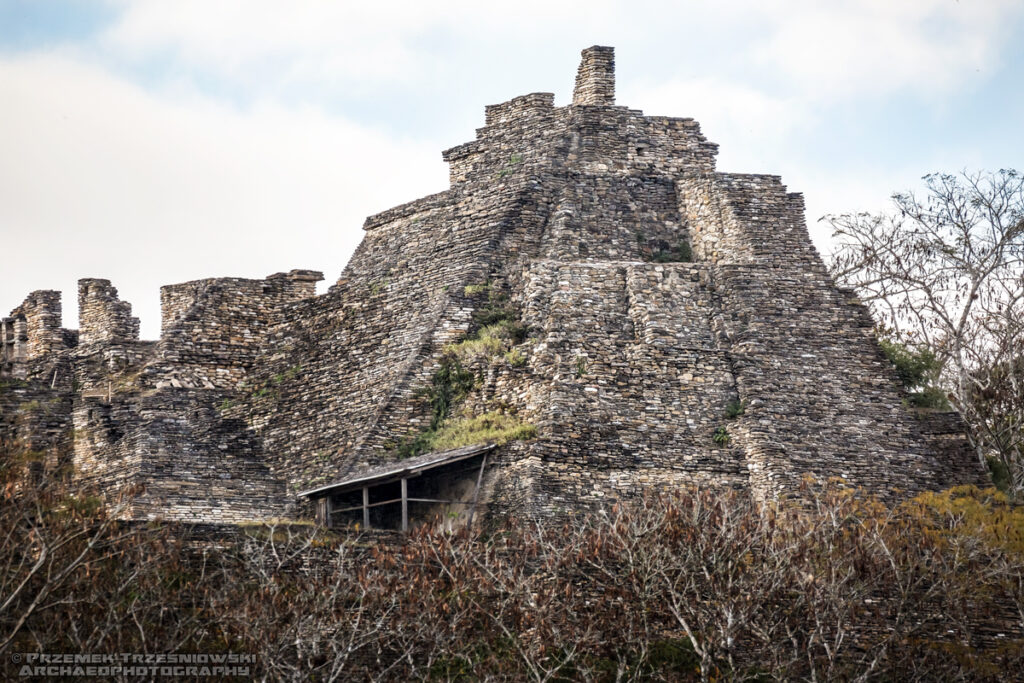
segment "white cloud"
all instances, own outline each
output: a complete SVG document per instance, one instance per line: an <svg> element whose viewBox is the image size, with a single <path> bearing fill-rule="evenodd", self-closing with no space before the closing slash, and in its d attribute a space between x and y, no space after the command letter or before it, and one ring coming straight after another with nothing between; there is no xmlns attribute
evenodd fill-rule
<svg viewBox="0 0 1024 683"><path fill-rule="evenodd" d="M56 265L70 280L59 284L64 291L65 326L75 327L73 277L109 277L142 316L145 335L157 335L159 285L200 277L230 275L259 276L300 266L321 269L332 281L361 237L360 227L366 215L447 187L447 173L436 144L397 140L314 109L264 103L243 112L199 96L166 98L134 86L93 67L52 56L0 61L0 149L0 218L6 251L2 304L9 311L27 292L13 286L55 287L58 283L39 283L34 274L41 264Z"/></svg>
<svg viewBox="0 0 1024 683"><path fill-rule="evenodd" d="M102 42L116 53L126 55L172 54L176 60L243 83L268 78L285 83L335 83L339 81L367 81L412 82L428 73L436 52L453 58L450 48L464 40L520 40L528 42L539 33L554 34L567 24L576 29L598 23L614 3L604 0L552 3L546 0L523 0L499 7L474 0L448 0L444 2L419 2L384 0L373 2L328 2L321 0L295 0L285 5L275 0L132 0L123 2L123 13L102 37ZM439 30L443 37L436 50L424 50L424 36Z"/></svg>
<svg viewBox="0 0 1024 683"><path fill-rule="evenodd" d="M804 92L830 98L846 98L889 93L902 88L933 94L947 92L978 69L995 66L1000 50L1010 37L1006 29L1023 12L1020 3L1012 0L986 0L975 2L948 0L849 0L828 3L803 1L768 4L767 9L787 7L766 38L753 47L750 54L777 71L781 81L791 83Z"/></svg>
<svg viewBox="0 0 1024 683"><path fill-rule="evenodd" d="M944 90L975 69L992 65L1008 36L1005 30L1024 10L1016 0L833 0L746 0L673 3L640 0L632 3L599 0L552 3L547 0L526 0L500 6L468 0L437 2L385 1L366 3L296 0L285 6L275 0L122 0L122 13L102 38L106 45L119 53L134 56L170 53L177 60L242 82L267 78L305 82L385 79L408 82L421 77L433 61L467 57L450 53L465 44L521 45L514 57L527 62L536 43L570 39L582 34L642 41L645 35L677 50L694 41L694 32L711 32L719 45L749 67L756 61L777 72L774 76L803 90L838 96L885 92L904 87ZM422 37L437 29L446 38L431 51L423 50ZM637 32L639 22L648 30Z"/></svg>
<svg viewBox="0 0 1024 683"><path fill-rule="evenodd" d="M740 84L709 78L698 78L689 80L675 80L629 90L620 98L652 115L689 116L701 123L703 133L710 141L720 144L720 162L729 170L763 171L788 143L793 132L808 124L812 116L805 103L795 98L775 96L768 92Z"/></svg>

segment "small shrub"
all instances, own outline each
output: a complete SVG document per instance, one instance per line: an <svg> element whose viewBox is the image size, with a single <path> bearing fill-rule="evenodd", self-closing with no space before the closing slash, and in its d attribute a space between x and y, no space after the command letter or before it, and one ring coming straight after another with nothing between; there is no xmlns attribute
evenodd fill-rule
<svg viewBox="0 0 1024 683"><path fill-rule="evenodd" d="M1008 493L1012 484L1012 480L1009 469L1004 462L998 458L990 455L987 459L987 464L991 474L995 487L1000 491L1004 493Z"/></svg>
<svg viewBox="0 0 1024 683"><path fill-rule="evenodd" d="M582 356L577 356L575 359L575 376L578 378L585 376L587 369L587 364L586 357Z"/></svg>
<svg viewBox="0 0 1024 683"><path fill-rule="evenodd" d="M933 386L929 386L919 391L913 391L908 395L907 399L910 404L916 407L937 410L950 410L951 406L944 391L939 387Z"/></svg>
<svg viewBox="0 0 1024 683"><path fill-rule="evenodd" d="M457 343L451 344L445 347L445 352L453 354L463 363L470 364L478 360L498 357L504 353L505 349L501 339L496 336L482 334L478 337L466 339Z"/></svg>
<svg viewBox="0 0 1024 683"><path fill-rule="evenodd" d="M503 320L482 328L476 333L459 342L446 346L445 352L455 355L462 362L468 364L481 359L494 359L508 352L512 346L522 342L525 337L526 329L520 322L511 320Z"/></svg>
<svg viewBox="0 0 1024 683"><path fill-rule="evenodd" d="M915 407L932 409L949 410L951 407L943 391L937 386L941 365L932 351L924 347L915 349L895 341L879 337L879 344L884 354L895 370L900 381L909 393L907 402Z"/></svg>
<svg viewBox="0 0 1024 683"><path fill-rule="evenodd" d="M731 441L731 437L727 430L724 426L718 426L715 430L712 436L712 441L717 444L722 446L726 445Z"/></svg>
<svg viewBox="0 0 1024 683"><path fill-rule="evenodd" d="M725 411L725 417L728 419L735 419L745 414L746 402L738 400L734 400L728 404Z"/></svg>
<svg viewBox="0 0 1024 683"><path fill-rule="evenodd" d="M474 296L488 291L490 286L487 282L480 284L474 284L466 285L463 290L465 296Z"/></svg>
<svg viewBox="0 0 1024 683"><path fill-rule="evenodd" d="M651 260L658 263L687 262L692 262L693 258L692 253L692 249L689 243L685 241L680 241L674 247L667 249L660 249L652 253Z"/></svg>
<svg viewBox="0 0 1024 683"><path fill-rule="evenodd" d="M527 363L527 356L517 349L513 349L507 352L506 351L504 358L512 367L524 367Z"/></svg>

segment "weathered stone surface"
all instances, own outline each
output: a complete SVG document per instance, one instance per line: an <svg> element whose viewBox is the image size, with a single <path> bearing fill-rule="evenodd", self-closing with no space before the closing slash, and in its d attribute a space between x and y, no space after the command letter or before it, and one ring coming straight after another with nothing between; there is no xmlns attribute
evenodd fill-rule
<svg viewBox="0 0 1024 683"><path fill-rule="evenodd" d="M72 453L77 476L110 490L122 484L143 484L131 515L197 521L235 521L310 514L311 507L294 495L397 460L397 446L429 425L432 410L423 394L451 344L478 332L480 314L497 299L516 313L527 332L512 362L501 355L472 361L479 380L461 408L471 414L504 411L536 426L538 438L501 447L483 485L492 509L548 514L688 483L752 488L765 497L787 494L804 475L837 476L886 496L985 480L985 472L966 449L956 415L918 415L905 407L897 379L872 336L870 315L848 292L836 288L806 233L802 200L773 176L716 173L715 150L692 119L653 117L614 104L614 56L610 47L585 49L571 106L555 107L552 94L533 93L488 108L475 140L443 152L450 167L450 189L367 218L363 241L336 283L322 296L315 296L316 271L292 271L263 279L211 278L162 288L162 338L139 342L137 322L106 280L82 280L80 332L61 330L59 295L36 291L0 327L3 373L25 381L17 391L0 392L3 436ZM18 410L34 396L49 397L57 411L47 421Z"/></svg>

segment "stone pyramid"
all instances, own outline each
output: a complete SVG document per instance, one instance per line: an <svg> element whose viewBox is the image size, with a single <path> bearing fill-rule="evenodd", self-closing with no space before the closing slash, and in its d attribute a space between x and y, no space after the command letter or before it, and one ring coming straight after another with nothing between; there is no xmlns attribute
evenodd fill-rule
<svg viewBox="0 0 1024 683"><path fill-rule="evenodd" d="M510 510L544 515L688 484L750 488L766 499L795 491L803 476L838 477L886 497L984 480L985 473L966 447L956 414L914 412L873 336L871 316L850 292L836 287L807 234L801 195L788 192L776 176L716 172L716 149L693 119L652 116L616 104L613 48L594 46L583 51L571 105L556 107L549 93L534 93L489 107L474 140L443 152L450 167L450 189L369 217L362 243L328 294L314 296L318 272L294 271L259 280L211 279L162 288L163 332L159 342L144 342L107 281L83 281L81 330L59 339L51 316L21 337L21 360L7 369L61 390L62 372L75 430L70 444L78 476L104 487L131 481L145 486L132 515L219 522L311 515L313 498L338 507L360 481L397 481L441 451L500 441L474 495L495 514ZM33 312L16 311L4 336L12 340L16 320L26 329ZM28 339L48 339L46 349L26 357Z"/></svg>

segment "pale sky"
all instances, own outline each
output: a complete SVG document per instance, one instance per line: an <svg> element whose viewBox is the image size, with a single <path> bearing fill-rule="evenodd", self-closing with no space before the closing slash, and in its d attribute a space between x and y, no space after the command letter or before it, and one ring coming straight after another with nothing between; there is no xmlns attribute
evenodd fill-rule
<svg viewBox="0 0 1024 683"><path fill-rule="evenodd" d="M569 102L580 50L596 43L616 47L618 103L655 115L693 116L720 149L718 170L780 174L790 190L805 193L811 234L821 249L827 248L828 229L816 219L826 213L883 209L892 191L919 187L922 174L1024 166L1024 3L1018 0L768 0L645 2L522 0L515 2L336 2L305 0L0 0L0 314L5 315L35 288L64 291L64 327L77 327L76 282L81 277L109 278L141 319L143 339L159 335L159 286L212 276L260 277L294 268L321 269L333 283L361 238L364 216L445 188L448 174L440 150L473 139L485 106L531 92L554 92L558 106Z"/></svg>

